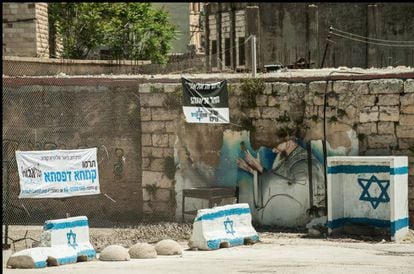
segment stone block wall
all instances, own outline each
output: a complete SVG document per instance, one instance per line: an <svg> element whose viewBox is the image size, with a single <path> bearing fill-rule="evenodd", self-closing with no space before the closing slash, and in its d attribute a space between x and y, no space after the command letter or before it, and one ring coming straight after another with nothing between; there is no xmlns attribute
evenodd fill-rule
<svg viewBox="0 0 414 274"><path fill-rule="evenodd" d="M323 139L323 117L325 109L327 138L332 149L343 147L351 149L353 142L357 142L358 154L362 156L385 155L404 155L409 157L409 205L411 226L414 221L414 80L397 78L383 79L365 80L335 80L328 83L324 80L303 79L294 81L263 78L264 85L254 98L254 102L249 103L242 89L242 79L233 79L229 86L230 118L232 122L243 126L250 131L251 145L256 149L262 145L273 147L278 141L278 132L285 130L295 132L306 140ZM177 100L175 107L171 108L171 101L181 90L181 85L177 83L159 84L140 84L140 91L142 102L142 135L143 145L142 152L143 188L149 184L157 184L158 190L154 197L144 191L144 211L171 214L171 203L181 203L179 200L172 202L174 195L174 180L167 177L165 169L166 159L173 156L175 137L185 129L181 128L184 119L181 109L181 102ZM242 130L228 125L215 125L223 131L227 129ZM325 90L327 94L326 108L324 108L324 96ZM349 137L350 132L354 132L356 136ZM204 134L201 125L199 134ZM195 138L193 135L181 138ZM168 192L171 196L167 199Z"/></svg>
<svg viewBox="0 0 414 274"><path fill-rule="evenodd" d="M177 99L177 91L181 91L181 85L175 84L141 84L139 88L141 100L142 162L143 212L151 215L155 217L161 217L166 216L174 218L176 199L175 201L174 176L174 146L176 139L176 122L179 118L180 110L178 106L172 110L167 103Z"/></svg>
<svg viewBox="0 0 414 274"><path fill-rule="evenodd" d="M49 57L49 49L48 45L49 41L48 18L48 3L37 3L25 2L19 3L3 3L3 56L10 56L35 57Z"/></svg>

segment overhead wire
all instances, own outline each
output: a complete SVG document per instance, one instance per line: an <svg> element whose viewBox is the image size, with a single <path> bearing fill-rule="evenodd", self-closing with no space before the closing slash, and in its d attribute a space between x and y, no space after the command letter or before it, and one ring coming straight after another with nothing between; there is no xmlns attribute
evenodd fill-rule
<svg viewBox="0 0 414 274"><path fill-rule="evenodd" d="M413 43L414 45L414 41L393 40L389 40L376 38L363 36L355 34L341 30L337 29L333 27L330 27L330 31L331 30L348 35L357 37L368 40L376 41L380 42L393 43Z"/></svg>
<svg viewBox="0 0 414 274"><path fill-rule="evenodd" d="M367 37L364 37L365 40L353 37L347 34L347 35L340 34L338 33L334 33L335 29L331 27L330 30L329 34L332 35L337 36L342 38L360 42L368 44L372 44L376 45L392 47L407 48L414 48L414 44L399 45L397 44L389 44L371 41L367 40Z"/></svg>

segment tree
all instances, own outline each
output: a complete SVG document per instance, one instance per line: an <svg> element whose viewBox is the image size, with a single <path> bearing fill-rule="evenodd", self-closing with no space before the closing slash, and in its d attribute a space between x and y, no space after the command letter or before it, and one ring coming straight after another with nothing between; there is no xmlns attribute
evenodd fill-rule
<svg viewBox="0 0 414 274"><path fill-rule="evenodd" d="M175 27L168 22L168 16L167 12L161 9L154 9L150 3L138 2L123 2L105 3L82 2L78 3L49 3L49 21L55 26L63 41L63 57L67 58L86 59L89 53L103 46L107 48L113 59L134 59L149 60L160 63L165 63L167 59L166 56L170 47L170 42L174 37L175 31Z"/></svg>

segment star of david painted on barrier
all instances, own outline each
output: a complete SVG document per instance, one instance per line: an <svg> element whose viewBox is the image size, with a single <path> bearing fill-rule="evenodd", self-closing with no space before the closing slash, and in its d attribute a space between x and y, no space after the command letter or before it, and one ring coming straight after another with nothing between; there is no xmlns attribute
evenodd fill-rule
<svg viewBox="0 0 414 274"><path fill-rule="evenodd" d="M71 229L69 233L67 233L68 245L74 248L77 246L76 239L76 233L74 233Z"/></svg>
<svg viewBox="0 0 414 274"><path fill-rule="evenodd" d="M233 226L233 221L231 220L227 217L226 221L224 221L225 232L228 234L230 234L234 235L235 232Z"/></svg>
<svg viewBox="0 0 414 274"><path fill-rule="evenodd" d="M361 186L363 190L359 199L360 200L365 201L369 201L373 207L375 210L381 202L385 203L390 201L389 194L388 196L387 189L388 189L390 185L390 181L388 180L379 180L376 176L372 175L370 179L364 179L358 178L358 182L360 186ZM369 190L372 184L376 184L380 187L381 192L378 197L374 197L370 194Z"/></svg>

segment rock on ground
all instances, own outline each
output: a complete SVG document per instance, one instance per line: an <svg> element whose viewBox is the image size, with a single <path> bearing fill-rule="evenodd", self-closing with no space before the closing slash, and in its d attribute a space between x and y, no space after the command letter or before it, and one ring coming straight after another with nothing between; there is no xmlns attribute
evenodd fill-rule
<svg viewBox="0 0 414 274"><path fill-rule="evenodd" d="M166 239L159 242L155 245L155 248L158 255L181 255L182 253L182 247L175 241L170 239Z"/></svg>
<svg viewBox="0 0 414 274"><path fill-rule="evenodd" d="M10 257L7 262L7 266L11 268L15 268L28 269L35 268L35 263L33 259L33 258L28 255L22 255L20 256Z"/></svg>
<svg viewBox="0 0 414 274"><path fill-rule="evenodd" d="M138 243L134 245L129 249L129 251L130 257L133 259L143 259L156 258L157 256L157 252L154 246L151 245L146 243Z"/></svg>
<svg viewBox="0 0 414 274"><path fill-rule="evenodd" d="M110 245L103 249L101 253L100 254L99 259L102 261L128 261L130 260L130 256L128 252L128 250L121 246L117 245Z"/></svg>

